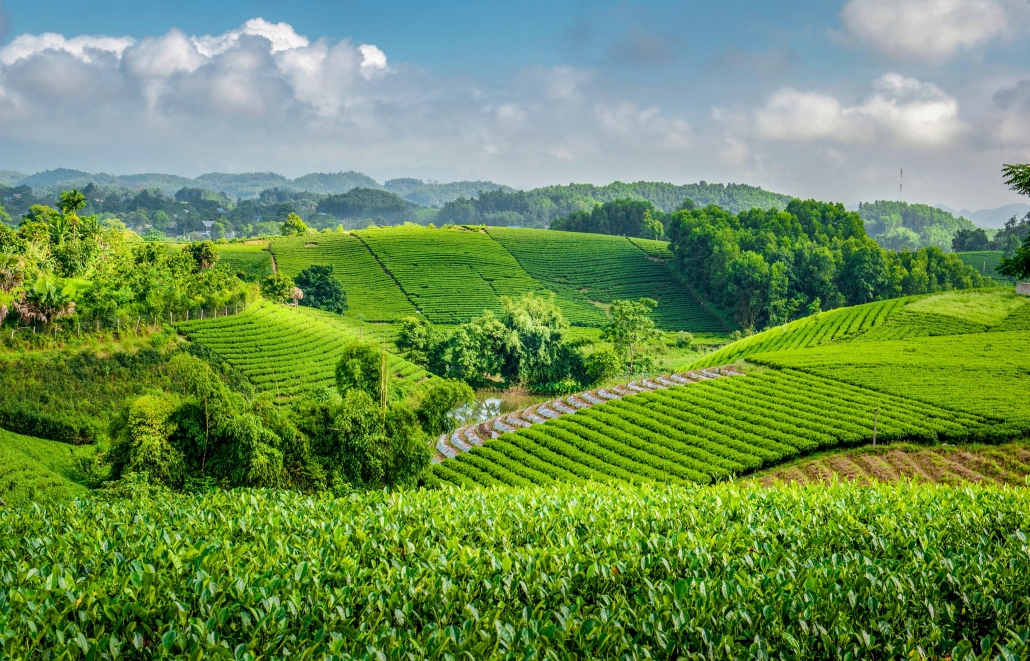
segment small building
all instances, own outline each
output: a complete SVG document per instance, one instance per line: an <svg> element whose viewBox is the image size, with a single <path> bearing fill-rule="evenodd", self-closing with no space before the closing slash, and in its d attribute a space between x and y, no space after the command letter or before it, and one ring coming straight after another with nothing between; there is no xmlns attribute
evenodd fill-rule
<svg viewBox="0 0 1030 661"><path fill-rule="evenodd" d="M1016 291L1018 295L1030 296L1030 282L1021 282L1016 284Z"/></svg>

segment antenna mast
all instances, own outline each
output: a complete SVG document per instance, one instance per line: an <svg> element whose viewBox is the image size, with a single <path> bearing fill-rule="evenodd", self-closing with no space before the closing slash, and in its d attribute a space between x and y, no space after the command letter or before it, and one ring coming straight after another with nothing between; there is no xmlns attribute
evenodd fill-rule
<svg viewBox="0 0 1030 661"><path fill-rule="evenodd" d="M903 168L901 168L899 178L899 204L902 200L903 194Z"/></svg>

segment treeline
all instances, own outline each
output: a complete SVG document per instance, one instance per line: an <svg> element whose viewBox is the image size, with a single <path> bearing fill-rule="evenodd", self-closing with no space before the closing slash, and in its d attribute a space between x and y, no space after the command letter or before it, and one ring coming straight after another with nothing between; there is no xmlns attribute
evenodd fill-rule
<svg viewBox="0 0 1030 661"><path fill-rule="evenodd" d="M883 247L894 251L911 250L929 246L935 246L944 250L952 249L952 241L958 231L970 232L975 230L973 223L965 218L955 216L950 212L923 204L910 204L905 202L880 200L870 203L859 203L858 213L865 222L867 234Z"/></svg>
<svg viewBox="0 0 1030 661"><path fill-rule="evenodd" d="M839 204L792 200L783 211L753 209L735 215L714 205L696 209L682 209L671 216L667 230L678 267L686 279L710 301L731 312L737 322L747 329L780 324L794 318L825 309L912 294L985 286L991 284L955 256L933 246L899 253L884 249L867 236L862 218Z"/></svg>
<svg viewBox="0 0 1030 661"><path fill-rule="evenodd" d="M705 182L683 185L655 182L643 182L629 183L615 182L605 186L582 184L543 187L529 191L483 193L477 199L461 198L444 205L437 217L436 224L479 224L541 228L548 227L556 218L566 218L574 213L591 212L597 205L624 199L632 201L649 202L655 211L665 213L674 211L689 199L700 205L717 204L734 212L754 207L784 209L790 196L769 192L757 187L740 184L710 184Z"/></svg>
<svg viewBox="0 0 1030 661"><path fill-rule="evenodd" d="M962 252L992 250L1004 251L1006 257L1010 257L1018 250L1022 243L1030 234L1030 213L1027 213L1023 218L1019 219L1014 215L1006 222L1005 226L996 232L993 237L989 237L986 231L981 228L958 230L952 241L952 249L956 252Z"/></svg>

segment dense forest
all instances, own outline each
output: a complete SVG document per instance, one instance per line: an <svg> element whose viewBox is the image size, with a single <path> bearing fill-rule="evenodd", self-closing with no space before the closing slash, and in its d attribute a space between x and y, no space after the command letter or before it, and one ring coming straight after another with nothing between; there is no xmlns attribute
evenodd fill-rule
<svg viewBox="0 0 1030 661"><path fill-rule="evenodd" d="M894 251L911 250L931 246L935 246L943 250L950 250L952 246L952 239L959 230L972 231L975 227L972 222L965 218L955 216L950 212L923 204L911 204L904 202L880 200L870 203L859 203L858 215L865 221L867 233L883 247Z"/></svg>
<svg viewBox="0 0 1030 661"><path fill-rule="evenodd" d="M989 286L989 282L957 258L935 246L897 253L883 248L867 236L862 217L838 204L792 200L784 211L753 209L735 215L714 205L699 209L683 209L672 215L667 230L678 265L686 279L709 300L733 312L735 319L746 328L774 325L824 309L857 304L910 294L920 294L952 289Z"/></svg>

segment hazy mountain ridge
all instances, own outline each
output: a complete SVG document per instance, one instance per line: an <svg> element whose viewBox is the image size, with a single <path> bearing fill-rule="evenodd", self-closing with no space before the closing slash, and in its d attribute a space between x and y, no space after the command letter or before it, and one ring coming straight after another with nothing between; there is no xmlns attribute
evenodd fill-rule
<svg viewBox="0 0 1030 661"><path fill-rule="evenodd" d="M939 208L969 219L976 225L985 229L999 229L1004 227L1006 221L1013 217L1021 218L1030 212L1030 205L1017 203L990 209L975 211L963 210L959 211L942 204L935 205Z"/></svg>

